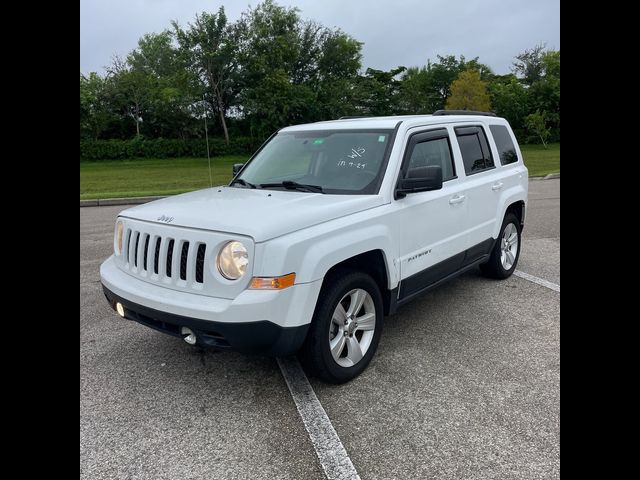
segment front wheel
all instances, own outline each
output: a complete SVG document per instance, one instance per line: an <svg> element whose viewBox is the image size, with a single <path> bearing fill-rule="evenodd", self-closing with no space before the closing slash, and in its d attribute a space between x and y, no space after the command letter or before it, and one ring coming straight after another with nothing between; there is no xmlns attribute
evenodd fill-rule
<svg viewBox="0 0 640 480"><path fill-rule="evenodd" d="M326 279L318 301L314 315L302 353L303 362L313 374L330 383L344 383L356 377L367 367L376 351L382 328L383 316L383 306L382 297L377 284L369 275L356 271L339 271Z"/></svg>
<svg viewBox="0 0 640 480"><path fill-rule="evenodd" d="M488 262L480 265L481 271L488 277L500 279L504 279L510 276L515 270L519 258L521 243L521 229L519 219L513 214L509 213L505 217L497 240L492 251Z"/></svg>

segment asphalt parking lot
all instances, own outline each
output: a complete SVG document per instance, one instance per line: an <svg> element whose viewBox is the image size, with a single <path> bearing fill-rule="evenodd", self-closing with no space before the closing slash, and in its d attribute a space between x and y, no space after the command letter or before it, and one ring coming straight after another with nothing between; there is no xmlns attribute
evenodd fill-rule
<svg viewBox="0 0 640 480"><path fill-rule="evenodd" d="M560 337L559 292L515 275L502 282L487 280L476 269L409 303L386 321L379 348L370 366L358 379L339 387L309 379L361 479L427 478L448 479L559 479ZM114 218L124 207L80 207L80 466L82 479L323 479L323 471L276 359L200 349L132 322L121 320L106 304L99 281L99 264L111 254ZM560 179L530 181L529 202L518 271L560 285Z"/></svg>

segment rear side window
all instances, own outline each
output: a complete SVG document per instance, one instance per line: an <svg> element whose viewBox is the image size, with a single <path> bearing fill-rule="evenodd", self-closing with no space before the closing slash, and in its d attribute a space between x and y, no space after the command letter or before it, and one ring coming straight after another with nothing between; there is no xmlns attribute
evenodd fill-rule
<svg viewBox="0 0 640 480"><path fill-rule="evenodd" d="M501 163L503 165L517 162L518 158L514 144L508 129L502 125L491 125L489 127L495 141L498 151Z"/></svg>
<svg viewBox="0 0 640 480"><path fill-rule="evenodd" d="M457 140L462 154L466 175L474 174L495 167L491 152L488 146L485 131L480 127L474 126L472 127L459 127L455 128Z"/></svg>

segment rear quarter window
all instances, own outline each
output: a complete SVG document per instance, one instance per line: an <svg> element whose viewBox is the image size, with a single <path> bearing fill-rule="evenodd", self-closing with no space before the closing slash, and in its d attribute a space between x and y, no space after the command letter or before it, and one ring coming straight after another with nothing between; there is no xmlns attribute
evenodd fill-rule
<svg viewBox="0 0 640 480"><path fill-rule="evenodd" d="M497 148L501 163L503 165L514 163L518 161L517 153L511 135L506 127L502 125L490 125L489 127Z"/></svg>

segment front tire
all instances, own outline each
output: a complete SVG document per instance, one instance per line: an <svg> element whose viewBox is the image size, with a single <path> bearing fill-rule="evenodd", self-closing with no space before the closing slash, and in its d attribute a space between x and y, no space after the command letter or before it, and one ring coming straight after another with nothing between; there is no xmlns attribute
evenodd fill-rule
<svg viewBox="0 0 640 480"><path fill-rule="evenodd" d="M338 384L349 381L357 376L367 367L376 351L382 329L383 319L383 302L379 287L370 276L362 272L351 270L340 270L327 277L320 294L306 340L301 352L303 362L310 372L325 381Z"/></svg>
<svg viewBox="0 0 640 480"><path fill-rule="evenodd" d="M514 214L508 213L505 217L497 240L492 251L488 262L480 265L480 269L485 276L498 279L506 279L514 272L519 258L521 245L521 228L519 220Z"/></svg>

